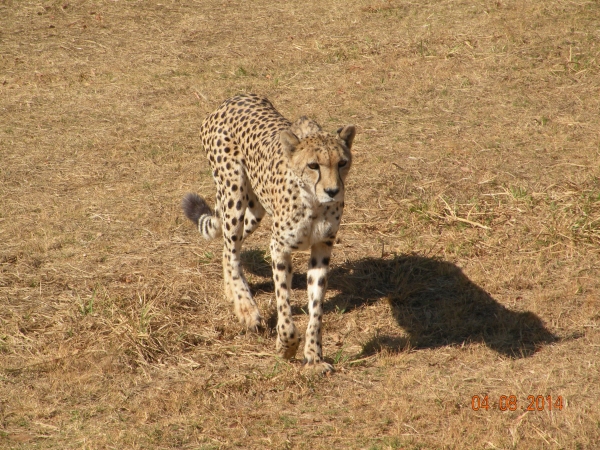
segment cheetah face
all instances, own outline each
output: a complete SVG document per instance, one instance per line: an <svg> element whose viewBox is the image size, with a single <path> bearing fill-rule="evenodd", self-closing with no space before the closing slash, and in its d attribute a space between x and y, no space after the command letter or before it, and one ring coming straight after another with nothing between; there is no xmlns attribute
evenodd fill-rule
<svg viewBox="0 0 600 450"><path fill-rule="evenodd" d="M350 151L355 134L355 126L349 125L339 129L336 136L321 132L310 135L301 140L289 130L281 132L281 142L293 173L297 176L302 187L311 194L321 204L326 204L344 201L344 182L351 165L351 155Z"/></svg>

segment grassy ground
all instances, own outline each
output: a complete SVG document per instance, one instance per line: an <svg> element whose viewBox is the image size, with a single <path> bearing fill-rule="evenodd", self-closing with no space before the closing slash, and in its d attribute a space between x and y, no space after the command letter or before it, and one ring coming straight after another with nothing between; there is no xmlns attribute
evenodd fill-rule
<svg viewBox="0 0 600 450"><path fill-rule="evenodd" d="M0 447L17 449L148 448L595 449L600 441L600 407L600 3L594 1L455 0L414 2L369 0L288 2L196 1L0 0ZM214 200L214 188L198 136L199 123L225 98L241 91L265 94L289 119L308 114L329 130L350 122L358 126L340 241L335 247L324 321L324 354L337 370L323 379L303 372L299 364L274 357L274 331L245 335L221 295L220 241L205 243L180 213L180 198L191 190ZM247 243L244 258L248 276L265 317L275 316L268 258L268 222ZM305 325L306 254L295 255L294 310L299 326ZM472 409L475 395L488 398L489 408Z"/></svg>

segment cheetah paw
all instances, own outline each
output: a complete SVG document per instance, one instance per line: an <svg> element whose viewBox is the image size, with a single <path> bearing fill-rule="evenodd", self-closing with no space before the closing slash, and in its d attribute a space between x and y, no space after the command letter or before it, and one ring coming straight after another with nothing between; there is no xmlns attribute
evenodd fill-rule
<svg viewBox="0 0 600 450"><path fill-rule="evenodd" d="M308 363L305 359L303 370L310 372L316 375L325 375L327 376L334 372L334 369L332 365L323 361L316 362L312 362Z"/></svg>
<svg viewBox="0 0 600 450"><path fill-rule="evenodd" d="M276 350L278 355L285 359L290 359L296 355L299 345L299 341L289 341L284 344L278 335L276 343Z"/></svg>
<svg viewBox="0 0 600 450"><path fill-rule="evenodd" d="M254 314L247 314L239 317L240 324L248 330L254 332L258 332L263 326L263 320L257 310Z"/></svg>

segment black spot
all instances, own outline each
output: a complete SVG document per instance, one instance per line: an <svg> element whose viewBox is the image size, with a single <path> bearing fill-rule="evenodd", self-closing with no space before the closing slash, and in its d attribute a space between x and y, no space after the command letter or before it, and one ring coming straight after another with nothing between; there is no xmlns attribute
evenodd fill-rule
<svg viewBox="0 0 600 450"><path fill-rule="evenodd" d="M316 258L312 257L310 263L310 267L315 267L317 264L317 262Z"/></svg>
<svg viewBox="0 0 600 450"><path fill-rule="evenodd" d="M286 265L283 263L278 263L276 267L277 267L277 270L284 271L286 269Z"/></svg>
<svg viewBox="0 0 600 450"><path fill-rule="evenodd" d="M325 279L326 278L323 277L319 278L318 282L318 286L323 287L325 284Z"/></svg>
<svg viewBox="0 0 600 450"><path fill-rule="evenodd" d="M243 203L239 200L236 204L236 208L237 210L241 210L242 204Z"/></svg>
<svg viewBox="0 0 600 450"><path fill-rule="evenodd" d="M313 280L312 276L308 276L307 281L307 282L310 286L312 284L314 280Z"/></svg>
<svg viewBox="0 0 600 450"><path fill-rule="evenodd" d="M329 266L330 258L328 257L324 257L322 263L323 261L323 264L327 266L328 264Z"/></svg>

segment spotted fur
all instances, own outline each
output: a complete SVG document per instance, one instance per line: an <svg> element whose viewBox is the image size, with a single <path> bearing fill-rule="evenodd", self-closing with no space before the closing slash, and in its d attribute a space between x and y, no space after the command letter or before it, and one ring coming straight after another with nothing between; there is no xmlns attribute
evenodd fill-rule
<svg viewBox="0 0 600 450"><path fill-rule="evenodd" d="M277 305L277 350L285 359L295 356L300 343L300 336L293 322L290 295L292 279L291 252L310 249L311 253L307 272L309 321L305 336L304 362L320 370L332 370L331 366L322 360L322 304L326 289L330 258L344 207L344 183L352 162L350 151L355 134L355 127L350 125L340 128L336 134L325 133L316 122L304 117L292 123L279 114L267 99L252 94L237 96L227 100L204 120L201 129L202 142L208 158L217 190L214 214L202 198L194 194L187 194L182 203L186 216L195 223L203 236L209 240L222 233L224 242L223 265L225 296L234 302L234 310L241 323L251 330L260 327L262 319L242 271L240 253L243 240L254 231L267 212L273 219L270 248Z"/></svg>

